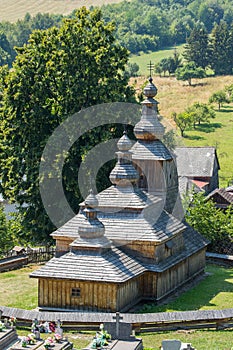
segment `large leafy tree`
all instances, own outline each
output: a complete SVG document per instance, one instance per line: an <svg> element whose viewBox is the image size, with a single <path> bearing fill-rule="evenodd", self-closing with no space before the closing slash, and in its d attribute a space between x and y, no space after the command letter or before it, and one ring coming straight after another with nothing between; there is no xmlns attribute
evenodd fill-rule
<svg viewBox="0 0 233 350"><path fill-rule="evenodd" d="M73 19L66 19L59 28L53 27L44 31L37 30L32 33L28 43L18 50L18 55L12 69L4 80L5 87L2 91L1 131L1 167L0 171L2 191L5 197L18 203L23 217L24 228L29 229L34 240L39 241L46 239L53 226L46 214L39 193L39 167L42 153L46 142L55 129L66 117L87 107L109 101L126 101L132 97L132 90L128 86L128 79L123 71L128 58L128 51L116 43L113 33L115 27L110 23L106 24L102 19L100 10L90 11L82 7ZM66 195L75 211L81 198L78 189L75 197L73 193L77 187L77 179L78 167L88 147L99 142L102 136L106 138L110 133L108 128L100 127L91 133L80 138L71 149L65 163L63 171L63 180Z"/></svg>

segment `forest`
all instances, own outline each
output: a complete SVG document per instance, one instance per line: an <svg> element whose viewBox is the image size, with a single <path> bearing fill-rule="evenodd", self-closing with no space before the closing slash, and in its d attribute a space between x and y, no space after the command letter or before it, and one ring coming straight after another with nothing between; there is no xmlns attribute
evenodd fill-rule
<svg viewBox="0 0 233 350"><path fill-rule="evenodd" d="M214 36L218 43L220 43L215 34L216 26L224 24L227 27L224 29L232 35L233 10L233 3L229 0L222 1L210 0L183 0L133 0L131 1L125 1L115 4L102 5L101 10L104 21L108 23L112 21L115 23L115 36L119 43L128 49L130 53L137 54L141 52L155 51L168 46L174 46L185 42L192 32L194 28L199 30L201 29L208 34ZM20 47L26 43L32 31L38 29L46 29L52 26L60 26L64 16L60 15L43 14L39 13L33 18L28 12L23 20L19 20L15 23L5 22L0 23L0 65L5 64L11 65L17 53L16 47ZM67 17L74 18L75 10Z"/></svg>

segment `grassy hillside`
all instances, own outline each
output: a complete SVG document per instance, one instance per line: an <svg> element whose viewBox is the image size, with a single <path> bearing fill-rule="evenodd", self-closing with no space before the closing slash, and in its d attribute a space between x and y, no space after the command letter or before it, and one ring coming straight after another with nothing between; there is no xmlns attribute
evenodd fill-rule
<svg viewBox="0 0 233 350"><path fill-rule="evenodd" d="M129 60L130 63L137 63L139 66L139 74L145 76L143 75L147 75L148 71L147 70L147 65L150 61L154 64L158 63L161 59L173 56L175 48L179 54L182 54L184 47L184 45L179 45L175 47L170 47L166 49L161 50L154 52L147 53L143 53L140 55L132 55Z"/></svg>
<svg viewBox="0 0 233 350"><path fill-rule="evenodd" d="M65 15L71 13L75 9L83 6L90 7L91 5L96 6L100 6L104 4L113 3L117 3L123 0L18 0L20 1L12 0L1 0L0 5L0 21L7 21L14 22L18 19L22 19L28 11L32 16L39 12L44 13L59 14L63 14Z"/></svg>
<svg viewBox="0 0 233 350"><path fill-rule="evenodd" d="M158 89L158 93L156 97L159 103L160 114L168 120L170 124L175 128L175 125L171 118L172 112L180 113L195 102L200 102L207 103L209 98L213 92L223 89L227 85L232 84L232 76L211 77L201 80L193 80L193 86L188 86L187 82L178 81L173 77L169 77L161 78L154 75L154 82ZM181 139L181 143L188 146L216 146L221 168L219 173L220 177L220 186L226 186L229 180L233 179L233 172L232 168L233 160L233 155L232 151L233 147L233 104L224 106L219 113L216 105L216 118L212 120L210 124L202 125L195 130L191 129L185 132L185 138ZM141 91L142 84L146 81L146 77L141 77L131 80L131 83L136 85L138 92Z"/></svg>

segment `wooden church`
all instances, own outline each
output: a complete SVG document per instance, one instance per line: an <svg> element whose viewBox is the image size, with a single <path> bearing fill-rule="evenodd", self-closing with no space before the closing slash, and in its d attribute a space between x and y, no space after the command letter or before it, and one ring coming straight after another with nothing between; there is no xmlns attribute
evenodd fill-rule
<svg viewBox="0 0 233 350"><path fill-rule="evenodd" d="M159 302L188 282L204 272L205 264L205 253L207 243L203 237L179 218L180 212L180 205L178 189L178 179L175 160L169 151L161 141L165 129L158 119L156 95L157 90L150 77L148 85L144 89L145 99L142 103L142 114L141 119L133 130L138 141L133 145L125 133L118 142L117 163L110 175L112 186L95 196L92 192L80 206L80 212L51 235L56 241L57 255L39 269L33 272L30 276L38 279L39 307L43 309L64 309L114 312L127 310L141 300L147 299Z"/></svg>

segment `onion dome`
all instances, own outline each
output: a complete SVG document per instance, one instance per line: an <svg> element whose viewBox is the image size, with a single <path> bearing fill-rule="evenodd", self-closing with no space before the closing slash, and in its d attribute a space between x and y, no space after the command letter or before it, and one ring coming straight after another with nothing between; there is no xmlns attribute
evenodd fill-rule
<svg viewBox="0 0 233 350"><path fill-rule="evenodd" d="M98 202L97 198L93 193L92 189L91 189L89 194L85 200L84 202L86 206L92 208L96 208L98 206Z"/></svg>
<svg viewBox="0 0 233 350"><path fill-rule="evenodd" d="M157 90L156 86L152 83L152 79L150 76L149 82L144 89L144 94L146 98L142 103L142 116L140 121L135 125L134 130L135 135L138 140L151 141L160 139L164 136L165 129L158 119L157 108L158 103L153 97L157 95Z"/></svg>
<svg viewBox="0 0 233 350"><path fill-rule="evenodd" d="M120 139L117 144L119 151L117 152L116 153L118 160L116 165L110 174L110 180L114 185L121 186L129 186L134 185L138 181L139 175L135 168L133 166L131 162L132 158L132 153L129 151L132 145L132 143L125 131L123 135Z"/></svg>
<svg viewBox="0 0 233 350"><path fill-rule="evenodd" d="M91 238L95 239L103 236L105 231L104 226L98 219L97 216L97 212L95 208L98 206L98 201L96 197L91 190L90 193L84 202L84 209L83 211L85 218L79 226L78 228L78 232L81 238Z"/></svg>
<svg viewBox="0 0 233 350"><path fill-rule="evenodd" d="M131 141L128 137L126 133L126 131L124 131L123 135L119 140L117 144L119 151L129 151L132 146L132 142Z"/></svg>

